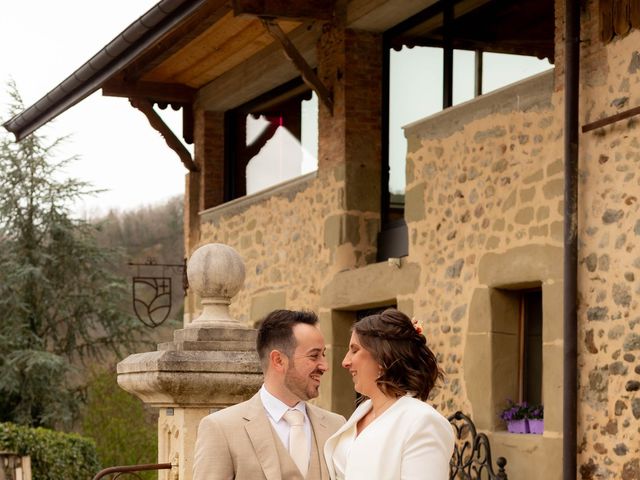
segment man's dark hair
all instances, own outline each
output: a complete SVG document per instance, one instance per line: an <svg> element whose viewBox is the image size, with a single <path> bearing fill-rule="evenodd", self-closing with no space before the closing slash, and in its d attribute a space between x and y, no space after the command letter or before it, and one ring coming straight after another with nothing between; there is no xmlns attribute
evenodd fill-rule
<svg viewBox="0 0 640 480"><path fill-rule="evenodd" d="M292 328L297 324L302 323L314 326L319 322L317 316L314 312L306 311L274 310L261 320L258 329L256 343L256 347L263 369L268 365L268 356L271 351L276 349L291 358L296 347L296 343Z"/></svg>

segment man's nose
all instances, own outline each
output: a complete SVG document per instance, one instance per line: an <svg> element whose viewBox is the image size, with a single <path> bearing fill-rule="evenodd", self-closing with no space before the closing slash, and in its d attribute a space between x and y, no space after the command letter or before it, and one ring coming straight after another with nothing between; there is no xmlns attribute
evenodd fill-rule
<svg viewBox="0 0 640 480"><path fill-rule="evenodd" d="M329 365L327 360L324 356L318 365L318 370L319 368L322 372L326 372L329 368Z"/></svg>

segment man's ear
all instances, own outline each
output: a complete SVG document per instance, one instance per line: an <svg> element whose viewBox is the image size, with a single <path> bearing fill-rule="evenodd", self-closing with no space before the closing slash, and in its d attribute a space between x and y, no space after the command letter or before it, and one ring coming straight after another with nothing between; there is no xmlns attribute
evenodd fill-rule
<svg viewBox="0 0 640 480"><path fill-rule="evenodd" d="M272 350L269 354L269 359L271 368L275 371L283 373L288 365L288 357L283 353L278 350Z"/></svg>

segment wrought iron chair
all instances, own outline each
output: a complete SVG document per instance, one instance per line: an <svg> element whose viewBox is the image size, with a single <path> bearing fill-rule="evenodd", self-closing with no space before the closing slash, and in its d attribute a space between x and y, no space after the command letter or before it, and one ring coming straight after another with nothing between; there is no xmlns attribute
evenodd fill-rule
<svg viewBox="0 0 640 480"><path fill-rule="evenodd" d="M478 433L472 420L466 415L459 411L447 418L454 428L456 439L453 455L450 462L449 480L508 480L505 468L507 462L504 457L498 457L496 462L498 469L497 473L494 471L489 440L485 433Z"/></svg>

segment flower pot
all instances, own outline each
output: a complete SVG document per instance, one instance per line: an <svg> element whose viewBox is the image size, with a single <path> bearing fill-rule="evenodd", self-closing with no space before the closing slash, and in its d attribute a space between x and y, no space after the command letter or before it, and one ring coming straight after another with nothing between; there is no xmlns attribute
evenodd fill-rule
<svg viewBox="0 0 640 480"><path fill-rule="evenodd" d="M517 420L509 420L507 423L507 428L510 433L514 433L523 434L529 433L528 423L526 419L521 419Z"/></svg>
<svg viewBox="0 0 640 480"><path fill-rule="evenodd" d="M529 432L532 434L543 434L544 430L544 420L542 419L528 419Z"/></svg>

